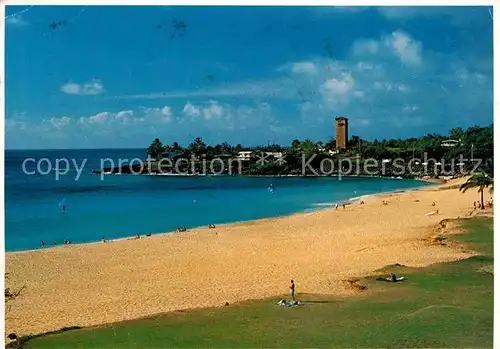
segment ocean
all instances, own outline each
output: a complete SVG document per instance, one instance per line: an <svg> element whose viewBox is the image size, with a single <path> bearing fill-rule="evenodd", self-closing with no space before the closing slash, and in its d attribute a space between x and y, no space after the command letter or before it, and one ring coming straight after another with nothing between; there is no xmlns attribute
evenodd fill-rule
<svg viewBox="0 0 500 349"><path fill-rule="evenodd" d="M185 177L134 175L102 175L92 174L92 170L101 169L101 159L112 159L116 165L120 159L145 159L145 149L108 149L104 150L7 150L5 154L5 243L6 251L19 251L39 248L41 240L49 247L55 242L61 245L66 238L74 243L96 242L102 238L111 239L127 237L139 234L171 232L181 225L187 228L281 216L295 213L327 208L347 200L369 194L415 188L427 185L421 181L384 178L338 177L279 177L207 176ZM53 169L57 159L67 159L73 167L66 172L62 161L59 172ZM85 158L85 163L79 179L75 163L80 167ZM268 190L271 183L275 189L273 193Z"/></svg>

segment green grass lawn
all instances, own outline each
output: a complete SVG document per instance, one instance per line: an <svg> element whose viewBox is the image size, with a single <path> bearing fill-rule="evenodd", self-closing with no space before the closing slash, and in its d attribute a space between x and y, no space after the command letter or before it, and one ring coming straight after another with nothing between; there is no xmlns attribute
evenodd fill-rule
<svg viewBox="0 0 500 349"><path fill-rule="evenodd" d="M298 299L304 301L304 305L296 308L283 308L276 305L280 297L265 300L251 301L222 308L193 310L92 328L72 330L33 338L24 344L24 348L105 348L228 347L335 347L339 348L358 347L468 347L481 348L493 346L493 221L487 217L461 221L467 233L448 237L466 244L483 255L452 263L437 264L426 268L415 269L402 266L390 267L396 274L407 276L407 281L395 284L376 281L377 276L365 278L359 282L368 288L357 297L342 300L318 295L298 295ZM385 276L389 268L379 273Z"/></svg>

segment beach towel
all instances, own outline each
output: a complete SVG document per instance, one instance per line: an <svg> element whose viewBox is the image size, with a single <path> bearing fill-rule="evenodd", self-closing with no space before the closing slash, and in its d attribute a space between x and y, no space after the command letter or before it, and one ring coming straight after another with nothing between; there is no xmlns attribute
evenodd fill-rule
<svg viewBox="0 0 500 349"><path fill-rule="evenodd" d="M392 282L399 282L405 280L405 278L403 277L398 277L397 276L396 281L392 281L385 278L380 277L375 280L379 281Z"/></svg>

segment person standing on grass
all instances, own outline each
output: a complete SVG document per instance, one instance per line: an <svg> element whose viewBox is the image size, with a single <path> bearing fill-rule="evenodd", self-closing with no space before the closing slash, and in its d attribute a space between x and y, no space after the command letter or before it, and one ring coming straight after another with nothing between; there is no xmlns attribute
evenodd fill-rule
<svg viewBox="0 0 500 349"><path fill-rule="evenodd" d="M292 301L295 301L295 285L294 280L291 280L291 284L289 288L290 288L290 292L292 299Z"/></svg>

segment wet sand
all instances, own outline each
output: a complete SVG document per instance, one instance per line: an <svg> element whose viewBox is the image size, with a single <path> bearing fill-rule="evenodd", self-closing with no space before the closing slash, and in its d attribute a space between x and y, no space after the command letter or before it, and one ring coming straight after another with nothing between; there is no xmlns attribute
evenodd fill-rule
<svg viewBox="0 0 500 349"><path fill-rule="evenodd" d="M296 279L296 291L300 300L300 293L323 294L346 296L353 293L342 280L368 274L387 265L399 263L409 266L421 267L434 263L469 257L470 253L454 248L433 245L425 242L433 227L443 219L468 216L473 209L473 202L480 199L476 189L463 194L456 189L444 189L459 182L455 181L440 186L402 193L378 195L364 198L365 204L354 204L338 210L332 209L271 219L219 226L214 229L201 228L182 233L156 235L135 240L123 240L106 243L71 245L33 251L6 253L6 272L10 274L5 284L13 291L26 286L19 297L8 303L6 314L6 333L35 334L71 326L90 326L194 307L218 306L243 300L269 297L287 293L290 279ZM440 214L425 215L438 209Z"/></svg>

